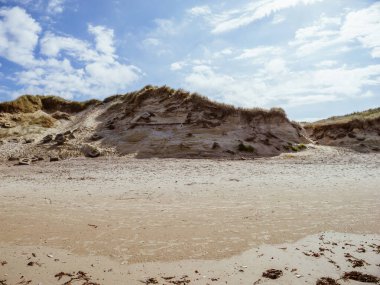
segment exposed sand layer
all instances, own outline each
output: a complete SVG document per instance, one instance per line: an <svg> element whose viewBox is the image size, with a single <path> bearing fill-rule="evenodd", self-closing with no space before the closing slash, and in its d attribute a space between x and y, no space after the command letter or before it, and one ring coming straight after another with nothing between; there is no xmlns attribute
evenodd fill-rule
<svg viewBox="0 0 380 285"><path fill-rule="evenodd" d="M160 284L174 284L160 277L188 275L192 284L252 284L259 279L263 271L272 268L283 270L283 284L315 284L315 280L328 274L335 278L352 268L342 254L349 253L371 264L356 269L373 274L379 273L379 255L373 251L379 244L380 197L379 178L380 154L361 154L338 148L312 146L306 151L295 154L283 154L277 157L242 161L214 160L140 159L123 158L71 159L55 163L39 162L31 166L16 166L10 163L0 165L0 259L9 263L0 267L0 279L12 284L22 276L36 284L64 284L53 277L61 271L68 273L81 270L87 272L102 284L137 284L145 278L157 278ZM341 269L328 262L325 256L320 258L304 255L302 251L319 250L320 232L360 233L359 237L352 235L327 234L328 240L339 244L339 246L325 245L336 253L327 257L337 261ZM343 249L339 247L344 240L355 245ZM298 268L303 278L294 277L293 267ZM303 250L294 249L304 243L310 244ZM26 266L30 261L37 262L42 266ZM260 261L256 250L266 252ZM363 244L366 252L354 252ZM311 235L318 235L296 243L296 241ZM302 269L300 263L307 263L306 269ZM28 259L34 252L38 258ZM210 278L220 278L213 283ZM289 245L270 246L285 243Z"/></svg>

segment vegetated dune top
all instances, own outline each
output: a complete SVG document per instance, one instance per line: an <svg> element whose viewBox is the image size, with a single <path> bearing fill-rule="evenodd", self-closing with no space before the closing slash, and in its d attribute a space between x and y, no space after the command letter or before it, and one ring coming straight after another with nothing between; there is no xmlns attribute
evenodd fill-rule
<svg viewBox="0 0 380 285"><path fill-rule="evenodd" d="M378 108L368 109L368 110L360 112L356 112L349 114L341 116L335 116L325 119L310 123L305 124L305 126L317 126L326 125L339 124L343 124L351 122L357 120L362 122L376 120L380 118L380 107Z"/></svg>
<svg viewBox="0 0 380 285"><path fill-rule="evenodd" d="M95 99L83 102L69 101L57 96L28 95L23 95L13 101L0 103L0 113L32 113L41 110L47 112L52 112L59 111L71 113L76 113L84 110L88 107L99 103L101 102Z"/></svg>
<svg viewBox="0 0 380 285"><path fill-rule="evenodd" d="M303 126L311 138L321 144L325 145L349 147L361 152L380 151L380 107L361 112L357 112L343 116L337 116L311 123L305 124Z"/></svg>
<svg viewBox="0 0 380 285"><path fill-rule="evenodd" d="M0 113L32 113L41 110L50 113L58 111L70 113L78 113L90 107L103 103L108 103L117 100L121 100L133 108L140 107L143 102L148 99L175 99L179 101L183 104L190 103L196 108L211 108L219 111L223 111L225 115L240 113L244 116L248 117L255 116L271 117L273 116L287 118L285 111L281 108L274 108L267 110L260 108L242 108L231 105L213 101L208 98L197 93L191 93L181 89L176 90L166 86L158 87L148 85L140 90L122 95L114 95L107 98L102 101L94 99L81 102L67 100L57 96L31 95L23 95L13 101L0 103Z"/></svg>

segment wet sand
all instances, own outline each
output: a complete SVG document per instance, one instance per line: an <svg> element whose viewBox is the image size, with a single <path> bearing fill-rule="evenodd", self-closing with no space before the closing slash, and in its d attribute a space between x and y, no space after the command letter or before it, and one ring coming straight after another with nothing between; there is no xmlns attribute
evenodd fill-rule
<svg viewBox="0 0 380 285"><path fill-rule="evenodd" d="M219 160L138 159L124 158L74 159L53 163L43 162L30 166L15 166L9 163L0 165L0 260L8 263L0 267L0 279L13 285L23 274L25 281L32 280L31 284L64 284L66 276L59 280L53 276L60 272L70 273L82 271L91 275L94 281L103 284L137 284L155 277L159 284L191 284L251 284L261 279L260 284L315 284L317 279L328 274L335 278L354 269L344 256L344 252L365 259L368 264L356 269L379 276L380 257L375 250L379 243L380 193L378 189L380 158L379 154L360 154L345 150L327 147L318 147L298 154L286 154L273 158L237 161ZM322 232L328 232L328 242L336 244L330 249L340 269L323 257L306 256L303 251L319 251ZM276 268L283 271L283 276L274 281L260 276L269 268ZM366 252L355 252L361 245L367 246ZM345 251L343 243L354 244ZM42 265L27 266L32 260ZM291 272L292 266L303 273ZM297 249L307 243L305 250ZM183 281L179 280L184 275L189 275ZM172 280L163 278L176 275ZM183 283L169 283L175 280Z"/></svg>

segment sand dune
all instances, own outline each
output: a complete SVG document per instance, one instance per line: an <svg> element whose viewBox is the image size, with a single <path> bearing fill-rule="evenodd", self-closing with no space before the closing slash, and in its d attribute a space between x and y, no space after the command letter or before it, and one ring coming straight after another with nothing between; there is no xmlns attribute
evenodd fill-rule
<svg viewBox="0 0 380 285"><path fill-rule="evenodd" d="M142 158L151 157L190 157L194 158L209 157L220 157L234 159L244 157L255 157L272 156L298 148L300 144L309 142L301 126L289 120L282 109L263 110L259 109L244 109L213 102L197 94L191 94L182 90L174 90L167 87L148 87L137 92L108 98L102 102L93 101L82 103L65 101L55 97L22 97L13 102L0 104L0 125L4 126L0 130L0 152L3 159L15 156L26 158L37 157L47 158L50 156L63 158L83 156L114 155L129 155Z"/></svg>

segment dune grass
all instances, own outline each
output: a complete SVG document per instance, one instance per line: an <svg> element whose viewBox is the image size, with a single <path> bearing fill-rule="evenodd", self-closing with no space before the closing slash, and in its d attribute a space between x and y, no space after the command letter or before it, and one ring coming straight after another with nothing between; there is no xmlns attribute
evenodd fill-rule
<svg viewBox="0 0 380 285"><path fill-rule="evenodd" d="M138 91L129 93L121 96L117 95L106 98L103 102L107 103L116 99L117 98L122 98L123 102L128 104L128 109L132 110L139 107L147 100L153 98L158 98L160 102L164 102L167 100L179 101L181 106L191 105L193 110L205 110L216 111L222 114L222 118L229 115L239 115L244 119L249 122L256 118L270 119L275 117L288 120L285 111L281 108L272 108L268 110L261 108L246 108L236 107L232 105L213 101L208 98L197 93L191 93L182 89L175 89L165 86L158 87L156 86L148 85Z"/></svg>
<svg viewBox="0 0 380 285"><path fill-rule="evenodd" d="M329 118L314 122L305 124L305 127L314 127L321 126L330 125L337 124L335 125L346 124L355 121L366 122L375 120L380 119L380 108L375 108L360 112L356 112L349 114L341 116L334 116Z"/></svg>
<svg viewBox="0 0 380 285"><path fill-rule="evenodd" d="M100 103L100 101L96 100L92 100L81 102L71 101L55 96L28 95L24 95L13 101L0 103L0 113L32 113L37 111L42 110L46 112L51 112L60 111L70 113L76 113L82 111L92 105Z"/></svg>
<svg viewBox="0 0 380 285"><path fill-rule="evenodd" d="M121 100L127 104L129 110L133 110L141 106L147 100L153 98L159 98L159 102L163 103L168 100L180 102L180 106L190 106L194 110L207 110L213 112L218 112L223 117L231 115L237 115L249 122L257 118L266 120L275 118L284 120L288 120L285 111L280 108L273 108L269 110L258 108L243 108L213 101L208 98L197 93L191 93L182 89L174 89L167 86L156 87L158 86L147 85L139 91L128 93L124 95L114 95L105 99L102 103L107 103L116 100ZM32 113L41 110L50 113L57 111L72 113L77 113L91 106L101 103L99 100L91 100L82 102L70 101L56 96L24 95L13 101L0 103L0 113Z"/></svg>

